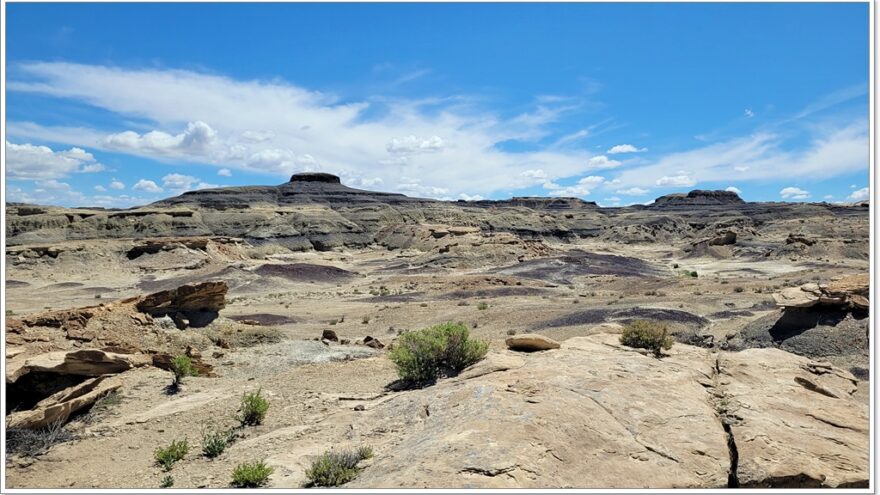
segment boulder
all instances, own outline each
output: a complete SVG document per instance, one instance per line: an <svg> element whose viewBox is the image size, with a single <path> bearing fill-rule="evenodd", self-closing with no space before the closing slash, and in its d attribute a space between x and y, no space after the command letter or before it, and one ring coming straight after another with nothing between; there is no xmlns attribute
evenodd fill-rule
<svg viewBox="0 0 880 495"><path fill-rule="evenodd" d="M560 349L560 344L554 340L542 335L536 334L522 334L509 337L505 341L508 348L512 350L529 352L556 349Z"/></svg>
<svg viewBox="0 0 880 495"><path fill-rule="evenodd" d="M819 304L839 306L851 306L863 309L869 307L869 274L859 274L842 277L827 284L806 283L798 287L784 289L772 296L779 307L809 307Z"/></svg>
<svg viewBox="0 0 880 495"><path fill-rule="evenodd" d="M324 329L322 332L322 339L334 342L338 342L339 340L337 335L335 331L328 329Z"/></svg>
<svg viewBox="0 0 880 495"><path fill-rule="evenodd" d="M220 310L225 307L225 296L229 288L225 281L216 281L190 285L184 285L174 289L158 292L145 296L136 303L137 310L157 317L170 316L180 329L189 326L202 327L217 317Z"/></svg>
<svg viewBox="0 0 880 495"><path fill-rule="evenodd" d="M363 341L363 345L376 349L381 349L385 347L384 343L383 343L378 339L374 338L370 336L366 336Z"/></svg>
<svg viewBox="0 0 880 495"><path fill-rule="evenodd" d="M89 379L60 391L42 400L29 410L13 412L6 417L7 428L40 429L58 422L64 423L74 413L91 406L101 398L120 387L122 382L108 374Z"/></svg>
<svg viewBox="0 0 880 495"><path fill-rule="evenodd" d="M787 288L773 294L773 298L777 305L783 307L810 307L819 303L820 296L814 292L809 290L805 290L801 287L795 287L793 288Z"/></svg>
<svg viewBox="0 0 880 495"><path fill-rule="evenodd" d="M6 383L14 383L24 375L35 372L93 377L109 374L119 373L135 367L150 365L150 357L143 355L117 354L94 349L84 349L75 351L56 351L38 355L27 359L17 365L10 364L6 371Z"/></svg>

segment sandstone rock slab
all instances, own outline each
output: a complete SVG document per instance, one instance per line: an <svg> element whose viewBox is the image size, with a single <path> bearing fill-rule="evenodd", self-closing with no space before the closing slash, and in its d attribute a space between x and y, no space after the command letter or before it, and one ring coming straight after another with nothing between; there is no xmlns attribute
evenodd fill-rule
<svg viewBox="0 0 880 495"><path fill-rule="evenodd" d="M540 334L522 334L509 337L504 341L509 349L528 352L555 349L560 349L560 344L556 341Z"/></svg>

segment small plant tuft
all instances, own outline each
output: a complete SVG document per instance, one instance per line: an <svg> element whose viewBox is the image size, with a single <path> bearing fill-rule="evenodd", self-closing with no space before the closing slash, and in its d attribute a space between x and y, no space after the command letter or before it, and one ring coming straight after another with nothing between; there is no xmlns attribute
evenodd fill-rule
<svg viewBox="0 0 880 495"><path fill-rule="evenodd" d="M264 419L269 406L269 402L265 398L261 396L261 389L254 393L248 393L242 396L238 419L242 425L260 425Z"/></svg>
<svg viewBox="0 0 880 495"><path fill-rule="evenodd" d="M656 357L662 356L662 350L667 350L671 348L674 342L672 338L668 333L666 325L658 322L645 320L635 320L625 326L620 338L621 344L635 348L645 348L653 351Z"/></svg>
<svg viewBox="0 0 880 495"><path fill-rule="evenodd" d="M156 461L165 471L169 471L177 461L182 460L189 451L189 445L186 438L181 441L175 440L167 447L163 448L159 448L154 451L154 457Z"/></svg>
<svg viewBox="0 0 880 495"><path fill-rule="evenodd" d="M207 428L202 433L202 451L206 458L215 458L222 454L235 437L233 430L219 430L212 428Z"/></svg>
<svg viewBox="0 0 880 495"><path fill-rule="evenodd" d="M6 455L17 454L26 457L35 457L48 451L53 446L68 441L72 440L76 437L65 427L63 421L56 421L40 429L9 428L6 432Z"/></svg>
<svg viewBox="0 0 880 495"><path fill-rule="evenodd" d="M336 487L349 482L356 478L361 469L357 466L360 461L371 458L373 454L371 447L361 447L356 450L337 452L328 451L315 461L306 472L307 482L306 486L317 487Z"/></svg>
<svg viewBox="0 0 880 495"><path fill-rule="evenodd" d="M402 335L388 356L397 367L398 374L403 381L413 385L422 385L431 383L441 376L453 376L465 368L481 360L488 351L488 343L480 340L470 339L468 328L464 325L449 322Z"/></svg>
<svg viewBox="0 0 880 495"><path fill-rule="evenodd" d="M254 488L264 486L268 481L270 475L274 472L273 468L266 465L264 461L258 461L251 463L244 463L237 465L233 472L231 486L239 488Z"/></svg>
<svg viewBox="0 0 880 495"><path fill-rule="evenodd" d="M477 304L477 309L482 311L488 309L489 305L485 302L481 302Z"/></svg>
<svg viewBox="0 0 880 495"><path fill-rule="evenodd" d="M173 476L169 475L166 475L162 480L160 486L160 488L169 488L173 487L175 481L174 480Z"/></svg>
<svg viewBox="0 0 880 495"><path fill-rule="evenodd" d="M178 389L184 377L191 376L198 376L198 370L194 367L190 357L183 355L178 355L172 359L172 371L174 375L174 380L171 387Z"/></svg>

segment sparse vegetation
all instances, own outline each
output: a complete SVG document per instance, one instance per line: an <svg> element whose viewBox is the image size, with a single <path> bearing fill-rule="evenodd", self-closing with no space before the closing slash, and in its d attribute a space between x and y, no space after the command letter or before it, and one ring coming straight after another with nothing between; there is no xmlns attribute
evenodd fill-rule
<svg viewBox="0 0 880 495"><path fill-rule="evenodd" d="M734 292L736 293L740 293L744 292L744 288L739 286L738 286L734 288Z"/></svg>
<svg viewBox="0 0 880 495"><path fill-rule="evenodd" d="M370 321L370 317L368 316L364 316L362 319L361 323L364 324L368 324Z"/></svg>
<svg viewBox="0 0 880 495"><path fill-rule="evenodd" d="M202 451L206 458L215 458L222 454L235 437L233 430L221 430L210 427L202 431Z"/></svg>
<svg viewBox="0 0 880 495"><path fill-rule="evenodd" d="M516 335L517 331L515 329L511 329L507 331L507 335L511 336Z"/></svg>
<svg viewBox="0 0 880 495"><path fill-rule="evenodd" d="M671 348L674 342L672 338L668 333L666 325L658 322L645 320L635 320L625 326L620 338L620 342L628 347L649 349L659 358L662 354L662 350L667 350Z"/></svg>
<svg viewBox="0 0 880 495"><path fill-rule="evenodd" d="M232 478L231 486L239 488L254 488L264 486L268 481L270 475L274 472L273 468L266 465L264 461L257 461L252 463L244 463L237 465L232 474Z"/></svg>
<svg viewBox="0 0 880 495"><path fill-rule="evenodd" d="M188 441L185 437L182 441L175 440L167 447L163 448L159 448L154 451L154 456L156 463L163 467L164 471L169 471L177 461L182 460L189 451L189 446Z"/></svg>
<svg viewBox="0 0 880 495"><path fill-rule="evenodd" d="M170 475L166 475L162 480L160 486L160 488L168 488L173 487L174 483L174 477Z"/></svg>
<svg viewBox="0 0 880 495"><path fill-rule="evenodd" d="M306 472L307 482L306 486L317 487L337 487L349 482L356 478L361 469L357 467L359 462L372 457L373 453L371 447L361 447L357 450L337 452L325 452L322 456L312 463L311 467Z"/></svg>
<svg viewBox="0 0 880 495"><path fill-rule="evenodd" d="M453 376L468 366L482 359L488 350L488 342L470 339L468 328L461 324L446 323L402 335L389 354L390 359L394 362L401 379L412 384L427 384L442 376Z"/></svg>
<svg viewBox="0 0 880 495"><path fill-rule="evenodd" d="M242 425L258 425L262 423L269 407L269 403L261 394L261 389L256 392L242 395L238 418Z"/></svg>
<svg viewBox="0 0 880 495"><path fill-rule="evenodd" d="M8 309L5 311L5 315L8 316L12 316L16 313L12 310Z"/></svg>
<svg viewBox="0 0 880 495"><path fill-rule="evenodd" d="M198 376L198 370L194 367L190 357L183 355L178 355L172 359L171 366L173 375L173 380L166 390L170 395L178 392L182 383L184 377L191 376Z"/></svg>
<svg viewBox="0 0 880 495"><path fill-rule="evenodd" d="M11 428L6 431L6 455L15 454L27 457L31 457L39 455L49 450L53 446L76 438L71 432L64 427L64 422L57 421L41 429L27 429Z"/></svg>
<svg viewBox="0 0 880 495"><path fill-rule="evenodd" d="M489 306L488 303L482 301L478 303L477 308L479 310L484 310L488 309Z"/></svg>

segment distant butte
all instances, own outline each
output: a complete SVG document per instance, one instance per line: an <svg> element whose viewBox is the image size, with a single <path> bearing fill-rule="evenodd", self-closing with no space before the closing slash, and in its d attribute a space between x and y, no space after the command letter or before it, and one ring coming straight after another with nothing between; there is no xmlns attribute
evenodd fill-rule
<svg viewBox="0 0 880 495"><path fill-rule="evenodd" d="M340 177L329 173L316 173L309 172L305 173L301 173L293 174L288 182L316 182L336 184L341 184Z"/></svg>

